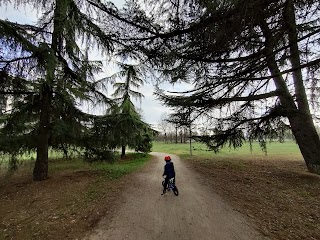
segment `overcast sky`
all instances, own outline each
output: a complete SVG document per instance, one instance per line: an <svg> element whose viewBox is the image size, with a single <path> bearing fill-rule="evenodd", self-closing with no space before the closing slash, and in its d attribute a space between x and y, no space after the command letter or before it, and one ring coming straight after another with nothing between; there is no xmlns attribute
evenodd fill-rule
<svg viewBox="0 0 320 240"><path fill-rule="evenodd" d="M160 120L162 115L170 112L166 107L161 105L160 102L156 101L153 95L154 90L154 86L150 83L143 86L139 91L145 96L141 101L141 103L136 103L136 107L140 108L141 106L144 121L156 127ZM14 22L23 23L28 23L30 24L35 22L38 16L36 12L31 10L30 8L26 8L22 7L18 10L11 6L5 7L1 6L0 11L0 19L7 19ZM176 86L168 85L164 85L165 90L172 91L179 91L183 87L180 85L174 85ZM113 0L113 1L119 9L124 4L124 0ZM100 107L94 108L94 113L98 114L99 113L103 114L105 110ZM84 106L84 111L92 111L91 107L87 106Z"/></svg>

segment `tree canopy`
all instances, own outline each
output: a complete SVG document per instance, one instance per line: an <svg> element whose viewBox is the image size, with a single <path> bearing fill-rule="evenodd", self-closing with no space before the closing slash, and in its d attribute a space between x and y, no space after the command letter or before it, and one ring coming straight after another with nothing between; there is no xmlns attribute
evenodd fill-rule
<svg viewBox="0 0 320 240"><path fill-rule="evenodd" d="M121 46L115 33L116 29L111 24L103 25L107 21L116 20L118 10L111 2L90 1L56 0L54 1L14 1L16 8L26 5L36 8L40 16L34 25L15 23L8 20L0 20L0 44L1 48L0 69L0 91L1 103L9 103L10 107L1 117L1 127L0 134L1 143L0 152L14 156L25 151L37 151L37 157L33 174L34 180L45 180L48 175L48 148L62 149L67 157L69 148L80 150L84 149L87 157L102 158L109 158L109 154L113 150L115 137L112 129L117 122L109 116L97 116L85 113L79 108L79 102L90 101L95 104L105 104L110 108L116 104L114 100L107 96L105 90L105 82L96 80L96 74L102 71L102 62L90 60L90 53L98 49L107 59L115 53ZM10 4L12 1L2 1L0 5Z"/></svg>
<svg viewBox="0 0 320 240"><path fill-rule="evenodd" d="M144 95L137 90L144 84L145 80L142 79L142 73L140 67L137 65L119 63L120 71L111 76L109 79L113 80L113 86L115 90L113 94L118 104L117 106L111 109L111 115L115 118L114 135L117 139L115 139L115 146L122 149L121 157L125 157L126 145L133 149L145 152L149 152L151 149L151 142L153 131L149 125L142 121L142 117L137 111L132 100L133 97L140 101L143 96Z"/></svg>
<svg viewBox="0 0 320 240"><path fill-rule="evenodd" d="M79 100L99 101L112 105L113 101L102 92L103 81L95 81L95 74L101 70L101 63L89 61L90 50L97 48L107 56L115 55L120 58L137 60L147 66L159 78L171 83L188 82L195 87L190 91L170 93L158 89L155 94L164 104L177 109L174 121L183 125L193 121L188 114L191 108L193 118L201 117L212 127L207 135L193 137L216 151L227 144L234 147L242 146L243 141L258 141L265 151L267 138L282 140L286 127L291 129L310 172L320 173L320 140L313 121L319 98L319 76L320 2L313 0L233 0L213 1L191 0L150 0L145 2L127 1L121 12L112 3L93 0L74 1L68 0L42 1L34 1L42 14L36 25L24 25L0 19L0 45L2 49L0 63L0 97L2 104L10 98L14 107L8 116L1 118L2 124L1 134L14 135L18 140L23 135L33 136L32 147L37 149L37 159L33 179L40 180L47 178L48 145L58 146L64 138L69 145L76 139L89 139L98 146L98 150L88 146L89 140L84 142L94 153L100 153L112 146L126 146L148 129L132 104L131 97L142 97L141 93L130 87L140 87L141 81L133 65L124 64L117 76L124 77L126 81L115 83L116 104L111 108L113 117L107 114L103 117L91 116L80 111L76 106ZM107 143L100 144L91 137L97 135L101 130ZM17 6L31 1L14 1ZM121 127L114 129L107 127L121 123ZM67 134L59 129L71 127ZM74 131L74 126L79 126L80 132ZM26 142L21 141L16 150ZM21 122L17 119L25 119L26 123Z"/></svg>
<svg viewBox="0 0 320 240"><path fill-rule="evenodd" d="M273 1L258 0L212 1L191 0L187 1L162 1L150 1L148 7L154 8L155 14L151 16L145 13L144 20L153 23L148 31L138 31L134 38L127 38L132 49L138 49L171 83L186 82L193 83L194 89L190 91L177 93L167 93L160 89L156 93L159 99L168 106L173 107L180 113L182 108L193 107L197 113L195 116L205 116L207 121L213 126L209 135L194 138L205 143L216 151L227 144L236 147L241 146L244 140L259 141L264 151L267 139L282 139L286 128L291 128L308 168L312 172L320 173L320 162L319 157L320 141L314 125L312 115L317 109L318 99L320 58L318 53L320 34L319 1L295 1L291 0Z"/></svg>

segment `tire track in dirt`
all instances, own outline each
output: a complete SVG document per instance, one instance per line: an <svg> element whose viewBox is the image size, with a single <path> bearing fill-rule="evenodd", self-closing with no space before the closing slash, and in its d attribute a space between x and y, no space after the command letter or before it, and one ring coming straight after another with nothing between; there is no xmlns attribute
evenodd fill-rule
<svg viewBox="0 0 320 240"><path fill-rule="evenodd" d="M84 240L120 240L124 239L141 240L163 239L170 240L190 240L194 239L209 240L253 240L266 239L256 231L254 226L249 224L245 217L233 210L230 206L223 202L219 196L209 191L206 186L201 185L198 179L202 177L185 166L176 155L171 155L175 166L176 174L176 183L179 190L179 196L176 196L171 192L163 196L161 195L162 189L161 185L163 169L165 163L163 159L166 154L152 152L153 159L140 171L133 175L132 180L120 199L123 201L115 212L111 219L103 219L93 231L84 238Z"/></svg>

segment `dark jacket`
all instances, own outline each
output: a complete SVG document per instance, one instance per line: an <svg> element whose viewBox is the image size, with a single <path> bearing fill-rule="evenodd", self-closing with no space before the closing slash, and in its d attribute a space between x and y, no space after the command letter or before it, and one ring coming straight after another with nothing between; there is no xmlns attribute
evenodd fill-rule
<svg viewBox="0 0 320 240"><path fill-rule="evenodd" d="M166 163L164 167L164 171L163 175L166 175L168 179L169 178L175 177L175 172L173 163L170 161L166 162Z"/></svg>

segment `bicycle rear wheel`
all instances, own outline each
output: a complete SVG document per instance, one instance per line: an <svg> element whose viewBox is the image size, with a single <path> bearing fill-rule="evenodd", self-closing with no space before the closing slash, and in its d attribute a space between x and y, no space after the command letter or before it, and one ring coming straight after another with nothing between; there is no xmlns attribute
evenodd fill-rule
<svg viewBox="0 0 320 240"><path fill-rule="evenodd" d="M176 196L180 195L179 194L178 188L175 186L174 185L173 191Z"/></svg>

